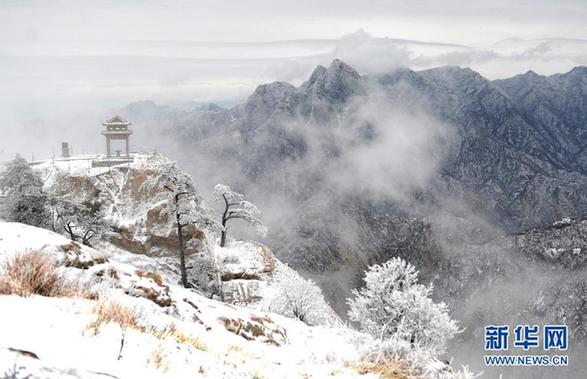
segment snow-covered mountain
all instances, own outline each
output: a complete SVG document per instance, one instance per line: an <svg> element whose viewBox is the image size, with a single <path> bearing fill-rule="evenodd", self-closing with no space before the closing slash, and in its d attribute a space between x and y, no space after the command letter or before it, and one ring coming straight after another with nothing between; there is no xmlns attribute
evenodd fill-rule
<svg viewBox="0 0 587 379"><path fill-rule="evenodd" d="M390 109L430 115L434 121L446 123L449 127L442 131L454 138L445 148L447 155L440 166L437 185L428 184L424 191L441 198L437 191L461 193L469 206L478 209L510 231L550 223L567 216L583 217L587 208L587 200L581 190L586 184L585 173L585 111L587 72L584 67L578 67L567 73L544 77L531 72L508 79L491 82L470 69L450 66L416 72L408 69L401 69L379 76L362 76L344 62L335 59L329 67L318 66L307 81L297 88L283 81L259 86L245 103L231 109L197 110L187 115L176 114L170 127L178 140L235 160L245 176L268 188L278 185L271 178L285 168L283 162L303 160L309 156L315 158L314 144L320 146L319 152L327 157L337 157L348 149L343 138L370 138L375 130L382 132L373 120L366 117L361 102L378 100L377 104L367 112L375 113ZM323 130L340 128L349 131L344 134ZM128 116L133 117L132 109L127 109ZM545 198L542 193L553 193Z"/></svg>

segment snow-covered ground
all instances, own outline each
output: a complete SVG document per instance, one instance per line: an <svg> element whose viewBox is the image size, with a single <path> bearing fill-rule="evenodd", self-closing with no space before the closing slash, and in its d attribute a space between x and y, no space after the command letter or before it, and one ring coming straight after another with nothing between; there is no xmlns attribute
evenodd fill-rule
<svg viewBox="0 0 587 379"><path fill-rule="evenodd" d="M366 337L347 328L310 327L299 321L278 315L233 306L205 298L191 291L177 286L164 277L159 285L131 263L116 261L120 253L101 252L82 246L79 253L96 262L89 268L59 267L68 280L88 284L88 291L97 293L97 299L67 298L0 296L0 373L17 371L16 378L24 378L31 373L33 378L92 378L112 376L123 378L152 377L205 377L209 378L240 377L296 378L301 377L357 377L352 362L359 359L358 346ZM0 222L0 259L5 260L15 253L36 250L47 254L59 262L64 262L70 241L52 232L20 224ZM106 304L118 304L131 310L136 317L137 326L124 328L115 322L106 323L97 330L92 325L97 319L97 308ZM170 306L162 306L155 301L166 296L171 300ZM147 257L140 257L139 264L149 263ZM118 360L122 336L124 335L124 346ZM160 293L159 297L150 296L150 290ZM33 353L38 359L25 355L22 351Z"/></svg>

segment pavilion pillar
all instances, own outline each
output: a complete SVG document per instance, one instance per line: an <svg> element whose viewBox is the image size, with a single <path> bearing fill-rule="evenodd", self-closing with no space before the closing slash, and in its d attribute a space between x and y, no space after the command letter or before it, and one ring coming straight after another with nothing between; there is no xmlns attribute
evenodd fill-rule
<svg viewBox="0 0 587 379"><path fill-rule="evenodd" d="M127 159L130 155L129 148L129 139L128 135L125 139L126 153L126 154Z"/></svg>
<svg viewBox="0 0 587 379"><path fill-rule="evenodd" d="M109 137L107 136L106 135L107 158L110 158L111 156L111 141Z"/></svg>

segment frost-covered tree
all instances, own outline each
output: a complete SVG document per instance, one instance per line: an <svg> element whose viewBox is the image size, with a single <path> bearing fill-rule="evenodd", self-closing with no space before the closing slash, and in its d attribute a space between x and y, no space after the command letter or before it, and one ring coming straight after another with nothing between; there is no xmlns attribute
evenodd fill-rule
<svg viewBox="0 0 587 379"><path fill-rule="evenodd" d="M206 278L198 278L190 284L187 277L186 256L186 249L191 246L186 246L186 242L184 236L184 230L189 224L197 225L199 228L207 230L214 230L218 229L218 225L212 221L213 211L207 208L201 206L202 201L193 183L191 176L181 170L175 162L162 164L158 168L161 174L162 186L169 193L168 206L169 213L175 220L179 249L181 282L184 287L191 287L193 283L200 287L202 281L206 281ZM212 287L214 291L221 287L220 276L217 266L214 266L215 276L217 279L218 285ZM191 268L196 275L200 274L198 264L193 260ZM214 263L213 257L208 257L212 263ZM190 241L194 244L194 238Z"/></svg>
<svg viewBox="0 0 587 379"><path fill-rule="evenodd" d="M316 285L314 281L303 278L295 271L286 267L282 267L277 269L274 274L272 287L270 292L265 301L267 302L266 308L269 311L281 314L288 317L295 318L309 325L318 325L329 324L335 317L332 310L327 304L320 288Z"/></svg>
<svg viewBox="0 0 587 379"><path fill-rule="evenodd" d="M48 199L46 195L43 191L43 183L40 177L34 173L26 160L17 155L15 159L9 162L0 176L0 191L6 195L2 212L3 217L10 221L23 223L39 227L48 227L50 223L50 218L47 208L47 203Z"/></svg>
<svg viewBox="0 0 587 379"><path fill-rule="evenodd" d="M91 241L103 237L107 231L107 227L101 210L98 204L93 204L88 202L80 203L59 198L52 198L49 202L49 206L52 221L51 226L52 230L59 233L64 234L73 241L78 241L87 246L91 246Z"/></svg>
<svg viewBox="0 0 587 379"><path fill-rule="evenodd" d="M221 225L222 225L220 246L224 247L226 243L227 229L227 221L235 219L241 219L254 226L260 235L265 236L267 232L267 229L261 220L257 216L260 212L258 208L252 203L246 200L243 195L232 190L229 186L221 184L216 184L214 192L217 201L221 201L224 205L224 210L222 214Z"/></svg>
<svg viewBox="0 0 587 379"><path fill-rule="evenodd" d="M175 163L166 167L163 172L163 175L167 180L163 187L171 194L172 211L175 217L180 255L180 269L182 285L187 288L189 285L187 278L185 251L185 246L183 236L183 229L190 224L194 224L193 198L195 194L195 189L190 177L177 168Z"/></svg>
<svg viewBox="0 0 587 379"><path fill-rule="evenodd" d="M350 320L358 323L362 331L382 340L403 341L409 343L413 349L424 349L434 354L442 353L445 349L447 341L458 332L457 322L449 317L447 306L443 303L434 303L430 298L433 288L418 283L418 271L410 264L400 258L393 258L383 264L371 266L365 274L365 286L359 290L353 290L353 298L348 300Z"/></svg>

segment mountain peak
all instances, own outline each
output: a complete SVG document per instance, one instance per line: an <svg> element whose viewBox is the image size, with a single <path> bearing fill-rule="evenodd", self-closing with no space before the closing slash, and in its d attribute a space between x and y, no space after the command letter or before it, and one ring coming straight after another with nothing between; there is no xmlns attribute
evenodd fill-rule
<svg viewBox="0 0 587 379"><path fill-rule="evenodd" d="M564 75L578 75L587 76L587 66L576 66L566 74Z"/></svg>
<svg viewBox="0 0 587 379"><path fill-rule="evenodd" d="M418 74L409 68L405 67L400 67L392 71L384 74L378 77L378 80L382 83L387 84L395 82L399 80L403 80L418 79Z"/></svg>
<svg viewBox="0 0 587 379"><path fill-rule="evenodd" d="M204 103L200 104L197 104L193 109L194 111L211 112L219 112L223 110L224 110L224 108L214 103Z"/></svg>
<svg viewBox="0 0 587 379"><path fill-rule="evenodd" d="M417 73L427 79L443 82L452 86L453 87L462 89L473 86L476 87L484 86L489 82L482 75L468 67L463 67L451 65L449 66L444 66L421 71Z"/></svg>
<svg viewBox="0 0 587 379"><path fill-rule="evenodd" d="M327 70L327 74L331 75L341 73L357 78L361 77L360 76L351 66L338 59L334 59L331 63Z"/></svg>
<svg viewBox="0 0 587 379"><path fill-rule="evenodd" d="M522 76L533 77L537 77L542 76L538 74L534 71L530 69L526 73L522 74Z"/></svg>
<svg viewBox="0 0 587 379"><path fill-rule="evenodd" d="M512 79L514 79L520 80L524 83L527 83L528 81L535 82L540 79L546 79L546 77L537 73L531 69L526 72L522 74L515 75ZM509 79L504 79L507 80Z"/></svg>
<svg viewBox="0 0 587 379"><path fill-rule="evenodd" d="M313 71L307 83L310 85L316 82L318 79L322 77L326 74L327 70L324 66L320 65L318 65Z"/></svg>
<svg viewBox="0 0 587 379"><path fill-rule="evenodd" d="M295 91L295 87L287 82L280 81L276 81L271 83L259 85L255 90L251 97L264 97L268 96L273 97L281 97L284 95L292 93Z"/></svg>
<svg viewBox="0 0 587 379"><path fill-rule="evenodd" d="M338 59L334 59L331 63L328 68L320 65L315 68L309 79L301 87L302 90L337 101L344 101L349 97L355 93L360 86L361 76L349 65Z"/></svg>

